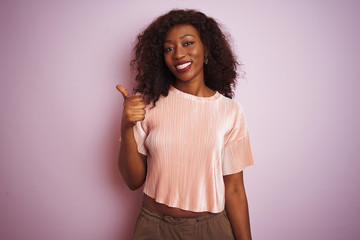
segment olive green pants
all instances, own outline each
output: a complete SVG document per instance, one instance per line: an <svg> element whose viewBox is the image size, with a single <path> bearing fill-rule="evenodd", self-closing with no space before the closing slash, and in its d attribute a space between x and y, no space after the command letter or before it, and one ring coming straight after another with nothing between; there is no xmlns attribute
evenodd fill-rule
<svg viewBox="0 0 360 240"><path fill-rule="evenodd" d="M160 213L143 206L137 221L133 238L133 240L230 240L234 240L234 238L229 220L224 211L217 213L209 213L193 218L177 218L169 216L165 216Z"/></svg>

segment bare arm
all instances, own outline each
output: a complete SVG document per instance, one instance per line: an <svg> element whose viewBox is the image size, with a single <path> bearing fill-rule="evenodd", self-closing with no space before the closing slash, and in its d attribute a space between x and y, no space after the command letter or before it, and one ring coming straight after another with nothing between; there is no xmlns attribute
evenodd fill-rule
<svg viewBox="0 0 360 240"><path fill-rule="evenodd" d="M118 85L117 88L123 95L124 99L124 108L121 126L121 143L118 161L118 166L121 174L124 180L128 186L131 190L135 190L141 187L145 180L147 171L146 156L138 152L137 148L137 144L134 137L133 128L137 121L142 121L145 117L145 105L142 100L140 96L129 96L128 92L124 86Z"/></svg>
<svg viewBox="0 0 360 240"><path fill-rule="evenodd" d="M247 199L244 186L243 179L243 171L235 174L224 176L225 188L225 206L226 212L230 221L234 235L236 240L250 240L252 239L251 235L249 215Z"/></svg>
<svg viewBox="0 0 360 240"><path fill-rule="evenodd" d="M128 186L131 190L135 190L141 187L145 180L146 176L147 168L146 163L147 157L137 151L137 144L134 137L133 132L133 127L122 129L121 138L120 153L119 151L118 165L120 172L124 180Z"/></svg>

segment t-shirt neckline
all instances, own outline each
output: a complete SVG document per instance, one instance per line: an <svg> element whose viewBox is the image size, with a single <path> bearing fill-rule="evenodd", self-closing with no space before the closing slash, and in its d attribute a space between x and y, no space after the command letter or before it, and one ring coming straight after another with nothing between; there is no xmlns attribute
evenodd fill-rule
<svg viewBox="0 0 360 240"><path fill-rule="evenodd" d="M180 96L191 100L200 101L214 101L218 99L222 95L217 91L215 91L215 94L209 97L201 97L197 96L181 91L173 86L174 85L170 85L170 91Z"/></svg>

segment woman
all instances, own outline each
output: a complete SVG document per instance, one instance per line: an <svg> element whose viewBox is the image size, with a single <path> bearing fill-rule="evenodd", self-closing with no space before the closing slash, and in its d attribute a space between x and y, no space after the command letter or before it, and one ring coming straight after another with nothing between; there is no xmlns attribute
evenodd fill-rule
<svg viewBox="0 0 360 240"><path fill-rule="evenodd" d="M247 200L243 182L243 169L253 164L250 147L248 130L241 105L231 99L237 76L236 69L237 63L225 36L214 19L194 10L174 10L156 19L139 35L135 49L135 57L131 65L137 70L135 96L130 96L129 92L121 85L116 86L124 98L124 109L121 128L121 144L119 158L119 169L129 188L133 190L140 188L144 184L143 206L135 228L134 239L251 239Z"/></svg>

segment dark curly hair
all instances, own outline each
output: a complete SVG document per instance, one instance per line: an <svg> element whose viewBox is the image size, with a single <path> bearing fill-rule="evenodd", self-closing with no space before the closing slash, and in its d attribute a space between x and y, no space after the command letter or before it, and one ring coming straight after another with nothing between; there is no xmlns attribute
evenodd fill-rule
<svg viewBox="0 0 360 240"><path fill-rule="evenodd" d="M134 49L134 59L130 61L132 69L137 71L136 79L136 85L134 89L134 93L141 93L146 104L153 102L154 106L161 95L167 96L171 84L175 84L175 78L166 65L164 58L164 48L163 50L164 39L169 30L176 25L183 24L189 24L195 27L199 33L202 42L207 50L208 56L208 64L204 65L204 77L205 85L211 89L217 91L230 99L234 96L233 89L236 84L236 79L238 75L236 69L239 64L236 59L232 51L227 37L221 30L218 23L213 19L200 12L193 10L173 10L159 17L154 21L141 33L137 37L137 41Z"/></svg>

